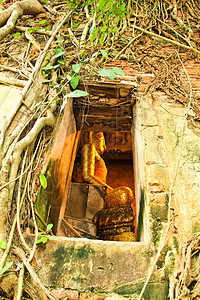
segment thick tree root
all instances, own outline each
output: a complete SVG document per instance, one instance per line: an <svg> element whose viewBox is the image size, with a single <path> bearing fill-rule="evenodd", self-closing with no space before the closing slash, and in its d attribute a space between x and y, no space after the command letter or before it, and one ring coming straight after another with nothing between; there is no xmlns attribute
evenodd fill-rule
<svg viewBox="0 0 200 300"><path fill-rule="evenodd" d="M36 15L42 12L43 12L43 8L41 4L36 0L26 0L19 2L15 3L5 10L0 13L0 27L2 27L0 30L0 40L1 40L14 29L17 20L23 15Z"/></svg>

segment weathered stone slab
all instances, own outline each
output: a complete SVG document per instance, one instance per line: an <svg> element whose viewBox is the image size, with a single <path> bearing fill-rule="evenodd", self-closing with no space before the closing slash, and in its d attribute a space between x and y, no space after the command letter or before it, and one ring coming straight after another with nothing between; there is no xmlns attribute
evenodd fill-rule
<svg viewBox="0 0 200 300"><path fill-rule="evenodd" d="M37 273L47 287L58 287L58 281L60 288L69 289L67 288L83 291L95 289L98 289L105 292L111 291L119 285L126 284L130 282L137 283L140 279L143 280L147 275L151 260L151 251L149 245L145 243L117 242L70 238L58 238L55 240L50 240L44 245L38 245L35 255L37 265L36 270Z"/></svg>

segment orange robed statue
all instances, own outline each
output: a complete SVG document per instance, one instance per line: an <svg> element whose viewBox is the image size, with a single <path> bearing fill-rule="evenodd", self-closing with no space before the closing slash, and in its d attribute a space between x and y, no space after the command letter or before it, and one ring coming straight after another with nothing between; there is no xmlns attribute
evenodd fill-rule
<svg viewBox="0 0 200 300"><path fill-rule="evenodd" d="M91 184L99 184L103 185L107 187L107 192L105 196L105 208L118 207L128 205L133 205L134 197L131 189L127 187L123 186L119 187L120 188L113 189L109 186L106 183L107 169L104 161L101 156L106 149L105 140L103 132L95 132L89 131L84 133L84 138L82 150L82 176L84 181Z"/></svg>

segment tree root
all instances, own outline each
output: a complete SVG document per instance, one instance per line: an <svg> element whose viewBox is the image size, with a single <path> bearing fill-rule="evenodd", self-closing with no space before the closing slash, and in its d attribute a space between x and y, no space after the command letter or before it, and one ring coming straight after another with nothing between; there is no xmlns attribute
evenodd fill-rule
<svg viewBox="0 0 200 300"><path fill-rule="evenodd" d="M14 248L14 253L22 260L26 268L29 272L32 279L39 287L45 294L49 299L54 300L56 299L45 287L42 283L41 281L35 272L26 258L25 254L22 249L18 248L16 248L15 250Z"/></svg>
<svg viewBox="0 0 200 300"><path fill-rule="evenodd" d="M42 12L43 12L43 8L41 4L36 0L28 1L30 0L26 0L19 2L15 3L12 5L7 9L1 12L0 13L0 27L2 27L0 30L0 40L1 40L14 29L17 20L23 15L36 15Z"/></svg>

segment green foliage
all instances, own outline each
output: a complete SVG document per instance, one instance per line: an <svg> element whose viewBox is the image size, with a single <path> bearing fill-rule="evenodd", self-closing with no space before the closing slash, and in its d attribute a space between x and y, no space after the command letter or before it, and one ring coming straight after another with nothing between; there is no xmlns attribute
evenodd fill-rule
<svg viewBox="0 0 200 300"><path fill-rule="evenodd" d="M40 27L38 26L34 28L34 31L36 31L40 29Z"/></svg>
<svg viewBox="0 0 200 300"><path fill-rule="evenodd" d="M80 71L81 65L79 64L73 64L72 66L72 70L76 73L78 73Z"/></svg>
<svg viewBox="0 0 200 300"><path fill-rule="evenodd" d="M60 43L65 41L63 39L59 39L54 42L56 43Z"/></svg>
<svg viewBox="0 0 200 300"><path fill-rule="evenodd" d="M5 241L1 240L0 243L0 248L4 249L5 251L7 244Z"/></svg>
<svg viewBox="0 0 200 300"><path fill-rule="evenodd" d="M16 38L20 36L22 34L19 32L15 32L17 33L13 34L13 37L17 37Z"/></svg>
<svg viewBox="0 0 200 300"><path fill-rule="evenodd" d="M43 244L48 243L46 242L50 239L51 240L58 238L55 236L46 236L51 229L53 228L53 224L51 223L47 225L46 231L42 232L39 233L40 237L36 242L36 244L43 243Z"/></svg>
<svg viewBox="0 0 200 300"><path fill-rule="evenodd" d="M114 67L111 69L112 68L106 69L100 69L97 73L102 76L106 76L109 80L113 81L115 79L116 75L120 75L123 76L125 75L123 71L119 68L118 67Z"/></svg>
<svg viewBox="0 0 200 300"><path fill-rule="evenodd" d="M69 97L75 98L84 97L89 95L88 92L80 90L76 90L74 91L69 93L65 95L65 99L61 107L61 110L59 111L62 111L67 103Z"/></svg>
<svg viewBox="0 0 200 300"><path fill-rule="evenodd" d="M55 48L55 53L56 53L53 57L53 59L63 56L65 52L62 47L58 46Z"/></svg>
<svg viewBox="0 0 200 300"><path fill-rule="evenodd" d="M42 25L46 23L48 21L44 19L40 21L39 24Z"/></svg>
<svg viewBox="0 0 200 300"><path fill-rule="evenodd" d="M65 98L70 98L68 97L76 98L88 96L90 94L88 92L80 90L76 90L74 91L69 93L65 95Z"/></svg>
<svg viewBox="0 0 200 300"><path fill-rule="evenodd" d="M33 28L28 28L27 31L28 33L32 33L33 32Z"/></svg>
<svg viewBox="0 0 200 300"><path fill-rule="evenodd" d="M101 46L105 42L107 35L107 34L116 32L118 30L119 26L119 20L125 18L125 17L127 13L126 8L126 4L125 0L114 0L116 1L108 0L100 0L97 2L94 0L85 0L87 1L79 0L69 0L68 3L70 7L76 8L87 5L87 6L91 6L91 13L92 15L97 14L97 19L101 21L96 25L91 26L89 33L90 35L90 42L92 43L98 38ZM73 24L73 28L77 27L77 23Z"/></svg>
<svg viewBox="0 0 200 300"><path fill-rule="evenodd" d="M102 56L107 57L108 55L106 51L102 49L100 51L102 55Z"/></svg>
<svg viewBox="0 0 200 300"><path fill-rule="evenodd" d="M43 188L46 189L47 187L47 180L44 174L40 174L39 178L40 180L40 182Z"/></svg>
<svg viewBox="0 0 200 300"><path fill-rule="evenodd" d="M74 89L78 86L79 80L79 76L76 74L74 74L73 77L69 76L67 76L67 78L70 82L70 84L72 88L73 89Z"/></svg>
<svg viewBox="0 0 200 300"><path fill-rule="evenodd" d="M51 26L49 24L45 29L45 31L50 30L51 30Z"/></svg>
<svg viewBox="0 0 200 300"><path fill-rule="evenodd" d="M2 275L12 266L13 262L12 260L11 262L7 263L2 270L1 269L0 275Z"/></svg>

